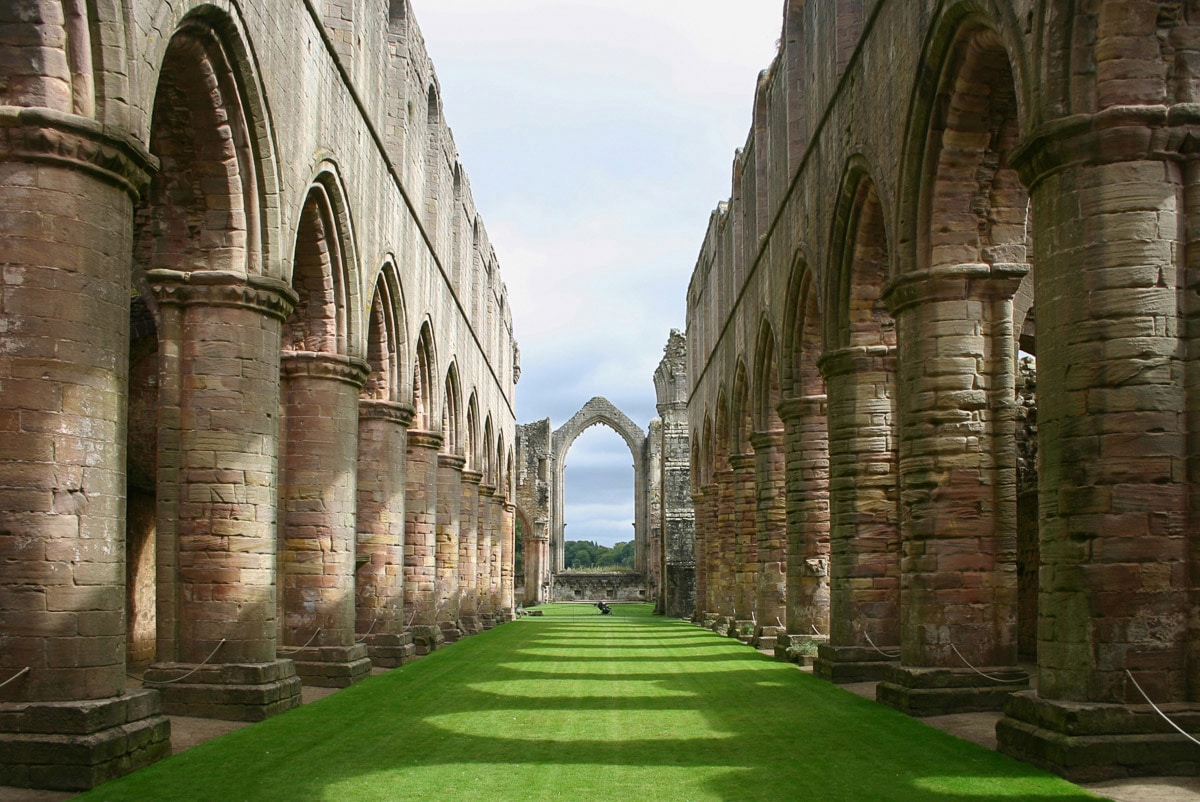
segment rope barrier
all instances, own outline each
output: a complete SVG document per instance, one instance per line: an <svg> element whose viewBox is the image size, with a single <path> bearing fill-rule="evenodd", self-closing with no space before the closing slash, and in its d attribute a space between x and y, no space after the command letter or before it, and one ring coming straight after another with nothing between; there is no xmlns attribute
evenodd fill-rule
<svg viewBox="0 0 1200 802"><path fill-rule="evenodd" d="M373 619L373 621L367 632L360 638L355 638L355 643L361 643L365 641L370 635L373 631L378 622L379 618Z"/></svg>
<svg viewBox="0 0 1200 802"><path fill-rule="evenodd" d="M277 654L281 654L285 655L298 653L309 646L316 638L322 630L318 627L310 638L303 646L290 650L277 650Z"/></svg>
<svg viewBox="0 0 1200 802"><path fill-rule="evenodd" d="M129 675L131 678L138 679L144 684L157 685L162 685L175 683L187 678L194 674L204 666L215 656L217 652L226 641L226 639L222 639L204 661L190 671L183 675L169 680L159 681L147 680Z"/></svg>
<svg viewBox="0 0 1200 802"><path fill-rule="evenodd" d="M815 624L810 624L810 626L813 631L817 636L821 637L825 637L815 626Z"/></svg>
<svg viewBox="0 0 1200 802"><path fill-rule="evenodd" d="M1163 713L1159 708L1147 695L1133 676L1128 669L1124 669L1125 673L1138 691L1150 706L1160 717L1191 742L1200 746L1200 741L1185 731Z"/></svg>
<svg viewBox="0 0 1200 802"><path fill-rule="evenodd" d="M777 624L780 629L785 629L785 628L781 621L779 617L777 615L776 620Z"/></svg>
<svg viewBox="0 0 1200 802"><path fill-rule="evenodd" d="M1028 677L1012 679L1004 679L986 674L975 667L962 655L952 641L950 645L954 652L967 667L982 677L991 681L1001 683L1011 684L1022 683L1028 683Z"/></svg>
<svg viewBox="0 0 1200 802"><path fill-rule="evenodd" d="M895 659L900 657L900 652L891 653L883 651L873 641L868 633L864 631L863 633L871 647L880 654L889 659Z"/></svg>
<svg viewBox="0 0 1200 802"><path fill-rule="evenodd" d="M31 671L31 667L27 666L19 671L13 676L1 683L0 684L0 688L2 688L18 679Z"/></svg>

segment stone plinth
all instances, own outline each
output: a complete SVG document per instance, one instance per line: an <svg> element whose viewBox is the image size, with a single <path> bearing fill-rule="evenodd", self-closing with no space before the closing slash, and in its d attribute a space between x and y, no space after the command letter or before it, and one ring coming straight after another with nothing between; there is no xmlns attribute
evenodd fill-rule
<svg viewBox="0 0 1200 802"><path fill-rule="evenodd" d="M827 643L818 644L817 659L813 662L814 676L838 684L842 684L882 680L888 668L896 665L899 659L889 659L874 649L849 646L838 646Z"/></svg>
<svg viewBox="0 0 1200 802"><path fill-rule="evenodd" d="M395 668L412 661L416 656L416 650L411 633L404 632L395 634L374 634L366 636L363 641L367 648L368 657L374 666L384 668Z"/></svg>
<svg viewBox="0 0 1200 802"><path fill-rule="evenodd" d="M943 714L1002 710L1012 693L1029 689L1029 676L1021 671L1006 667L981 668L983 675L969 669L927 668L891 665L885 669L883 679L876 688L876 700L914 716L927 716Z"/></svg>
<svg viewBox="0 0 1200 802"><path fill-rule="evenodd" d="M445 644L444 634L439 626L433 625L415 625L408 628L407 633L411 638L417 656L424 656L436 650Z"/></svg>
<svg viewBox="0 0 1200 802"><path fill-rule="evenodd" d="M96 701L12 703L0 704L0 785L68 791L83 791L150 764L170 754L170 722L162 713L161 698L155 690L138 690Z"/></svg>
<svg viewBox="0 0 1200 802"><path fill-rule="evenodd" d="M301 705L301 681L293 661L288 658L265 663L205 665L197 670L197 664L163 663L152 665L144 675L144 682L158 688L162 696L163 711L169 715L191 716L236 721L260 721Z"/></svg>
<svg viewBox="0 0 1200 802"><path fill-rule="evenodd" d="M344 688L369 676L372 663L366 643L359 643L348 646L323 646L305 647L288 651L288 656L295 662L296 670L304 685L323 687Z"/></svg>
<svg viewBox="0 0 1200 802"><path fill-rule="evenodd" d="M1128 776L1157 775L1191 775L1195 773L1197 747L1173 729L1148 706L1041 700L1034 691L1023 691L1009 697L1004 716L997 724L998 751L1056 773L1074 782L1092 782ZM1200 732L1200 705L1176 703L1160 706L1164 713L1188 732Z"/></svg>
<svg viewBox="0 0 1200 802"><path fill-rule="evenodd" d="M828 641L824 636L780 633L775 636L773 648L775 658L782 661L791 662L803 666L813 666L817 658L819 647Z"/></svg>

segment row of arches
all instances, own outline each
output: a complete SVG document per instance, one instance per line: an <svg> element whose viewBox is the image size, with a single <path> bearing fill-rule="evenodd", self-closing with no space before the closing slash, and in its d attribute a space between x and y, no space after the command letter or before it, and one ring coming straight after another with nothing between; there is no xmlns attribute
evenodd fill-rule
<svg viewBox="0 0 1200 802"><path fill-rule="evenodd" d="M301 683L340 687L512 616L515 350L507 299L436 100L431 68L404 2L373 9L380 36L349 45L309 14L281 26L273 4L37 1L10 14L0 10L0 46L42 43L0 69L0 98L7 133L0 147L0 207L19 214L1 231L0 480L0 702L30 710L54 768L34 777L20 748L0 748L4 774L38 785L85 788L168 753L169 727L161 712L255 721L299 705ZM364 100L361 70L342 61L404 65L413 72ZM63 711L102 709L96 731L56 731ZM0 745L28 738L26 721L0 726Z"/></svg>
<svg viewBox="0 0 1200 802"><path fill-rule="evenodd" d="M1145 628L1135 621L1182 622L1193 614L1186 544L1196 540L1186 502L1192 480L1167 468L1195 450L1189 427L1173 413L1190 403L1184 367L1192 336L1173 324L1156 329L1151 318L1182 323L1188 316L1188 157L1167 147L1139 145L1186 135L1178 71L1167 69L1133 88L1105 72L1072 75L1066 65L1124 57L1150 70L1160 51L1133 55L1134 41L1175 41L1192 23L1192 12L1149 2L1133 27L1114 5L1034 4L1027 14L1011 3L932 3L927 17L893 4L877 4L848 62L814 34L814 24L835 9L788 3L783 53L758 86L763 97L747 149L770 166L758 181L735 167L735 198L715 213L689 295L690 417L699 622L815 662L816 674L836 682L879 680L878 699L917 715L1005 708L999 731L1001 749L1069 775L1124 773L1128 760L1084 756L1083 735L1132 736L1144 697L1194 704L1189 639L1181 625ZM1063 732L1053 718L1081 703L1103 706L1110 723ZM803 66L820 62L836 73L792 93ZM1171 222L1151 233L1119 223L1162 216ZM924 32L919 55L901 45L913 25ZM1163 762L1147 758L1136 771L1156 773ZM1066 29L1096 34L1072 42Z"/></svg>

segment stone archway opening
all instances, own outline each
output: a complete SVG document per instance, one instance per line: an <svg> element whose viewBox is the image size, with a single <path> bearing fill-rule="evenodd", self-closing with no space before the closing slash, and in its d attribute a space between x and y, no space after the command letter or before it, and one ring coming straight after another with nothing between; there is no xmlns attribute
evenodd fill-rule
<svg viewBox="0 0 1200 802"><path fill-rule="evenodd" d="M652 591L647 586L648 527L647 522L647 481L645 461L646 435L641 429L605 398L592 398L573 418L552 434L553 472L551 493L554 509L550 548L552 584L552 598L566 600L592 600L600 598L628 600L652 598ZM585 431L597 425L603 425L617 434L629 449L633 470L633 541L636 558L633 572L618 575L592 574L587 581L565 570L565 542L566 538L565 497L566 461L567 453Z"/></svg>

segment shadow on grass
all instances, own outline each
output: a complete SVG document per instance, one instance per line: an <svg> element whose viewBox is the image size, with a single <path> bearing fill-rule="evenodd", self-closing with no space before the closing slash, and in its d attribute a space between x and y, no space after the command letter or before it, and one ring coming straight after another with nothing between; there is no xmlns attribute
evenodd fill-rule
<svg viewBox="0 0 1200 802"><path fill-rule="evenodd" d="M622 607L617 615L582 617L572 609L546 608L546 615L507 624L290 713L218 739L94 791L87 799L260 799L283 800L428 799L473 794L493 799L664 799L977 800L1079 800L1096 798L1057 778L931 728L890 709L852 695L726 639L681 622L650 617L648 608Z"/></svg>

